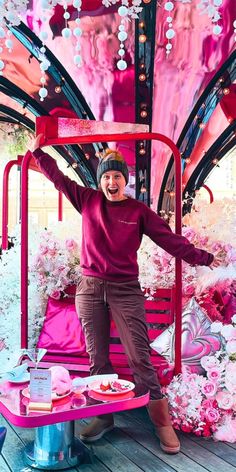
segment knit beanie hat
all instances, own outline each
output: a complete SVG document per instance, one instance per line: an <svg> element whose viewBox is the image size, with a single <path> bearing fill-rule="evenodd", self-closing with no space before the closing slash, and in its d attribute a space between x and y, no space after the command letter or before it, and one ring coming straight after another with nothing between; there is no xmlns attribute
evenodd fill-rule
<svg viewBox="0 0 236 472"><path fill-rule="evenodd" d="M129 178L129 174L127 165L122 155L122 154L117 151L112 150L108 148L102 156L97 168L97 181L99 185L102 176L105 172L112 171L112 170L121 172L123 175L127 185Z"/></svg>

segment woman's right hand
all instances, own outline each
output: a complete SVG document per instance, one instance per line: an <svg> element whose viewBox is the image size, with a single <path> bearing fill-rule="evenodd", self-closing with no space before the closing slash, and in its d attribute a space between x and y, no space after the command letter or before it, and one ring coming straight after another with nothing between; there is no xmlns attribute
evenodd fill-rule
<svg viewBox="0 0 236 472"><path fill-rule="evenodd" d="M38 135L34 141L32 147L31 151L33 152L37 149L41 147L40 146L42 141L43 134L42 133Z"/></svg>

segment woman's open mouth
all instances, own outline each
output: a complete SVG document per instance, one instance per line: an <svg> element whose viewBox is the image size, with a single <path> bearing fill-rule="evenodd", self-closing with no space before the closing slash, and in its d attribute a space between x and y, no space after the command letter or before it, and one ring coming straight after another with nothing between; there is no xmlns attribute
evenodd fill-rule
<svg viewBox="0 0 236 472"><path fill-rule="evenodd" d="M112 189L108 188L108 190L107 190L109 194L114 195L118 193L118 189L116 188L117 189Z"/></svg>

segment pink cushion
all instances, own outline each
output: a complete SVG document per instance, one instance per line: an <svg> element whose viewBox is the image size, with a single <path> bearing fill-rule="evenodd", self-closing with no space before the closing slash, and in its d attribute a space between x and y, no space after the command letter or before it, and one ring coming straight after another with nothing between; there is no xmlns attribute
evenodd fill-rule
<svg viewBox="0 0 236 472"><path fill-rule="evenodd" d="M49 354L51 352L59 354L78 354L85 353L85 344L83 331L77 314L75 308L75 302L74 297L68 297L58 300L49 297L47 304L44 323L38 340L37 347L46 348Z"/></svg>

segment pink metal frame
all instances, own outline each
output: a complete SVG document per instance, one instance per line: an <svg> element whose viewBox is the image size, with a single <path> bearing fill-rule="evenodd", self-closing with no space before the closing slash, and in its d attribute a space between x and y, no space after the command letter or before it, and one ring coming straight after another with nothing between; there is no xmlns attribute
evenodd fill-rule
<svg viewBox="0 0 236 472"><path fill-rule="evenodd" d="M24 156L18 155L17 160L13 160L8 162L5 167L3 175L2 196L2 250L8 250L8 220L9 200L9 196L8 192L9 188L9 176L11 168L15 165L21 166L22 162ZM61 192L58 192L58 221L63 221L63 196ZM32 167L32 170L36 170L40 172L39 168Z"/></svg>
<svg viewBox="0 0 236 472"><path fill-rule="evenodd" d="M209 194L210 198L210 203L213 203L214 199L213 193L211 189L205 184L201 186L206 189Z"/></svg>
<svg viewBox="0 0 236 472"><path fill-rule="evenodd" d="M11 168L15 165L16 165L20 166L23 158L23 156L19 156L18 155L17 160L13 160L7 163L4 170L3 176L2 197L2 250L7 250L8 248L8 219L9 199L8 193L9 185L9 176Z"/></svg>
<svg viewBox="0 0 236 472"><path fill-rule="evenodd" d="M172 140L162 134L156 133L131 133L125 134L117 133L115 134L82 135L63 138L59 137L50 137L43 135L41 142L41 147L53 145L72 144L83 144L99 142L115 142L135 140L154 140L163 142L170 148L174 156L175 170L175 229L176 233L181 235L182 231L182 182L181 159L180 152ZM28 339L28 244L28 170L31 153L28 151L22 162L22 214L21 239L22 243L21 248L21 343L22 347L27 347ZM181 343L182 321L182 263L180 259L176 259L175 270L176 288L175 297L175 374L181 372Z"/></svg>

